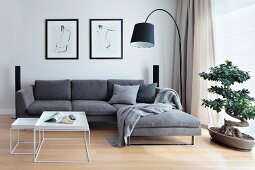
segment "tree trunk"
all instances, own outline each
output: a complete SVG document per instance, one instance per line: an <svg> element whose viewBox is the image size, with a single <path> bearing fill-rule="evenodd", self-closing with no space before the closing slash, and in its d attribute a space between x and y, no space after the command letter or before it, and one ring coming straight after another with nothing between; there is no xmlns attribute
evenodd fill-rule
<svg viewBox="0 0 255 170"><path fill-rule="evenodd" d="M248 127L249 125L247 121L246 120L242 120L239 122L232 121L224 119L224 124L225 126L229 126L232 127L230 126L243 127Z"/></svg>
<svg viewBox="0 0 255 170"><path fill-rule="evenodd" d="M230 116L236 119L240 120L240 122L232 121L224 119L224 124L225 126L229 126L244 127L248 127L249 125L246 119L242 118L243 117L236 116L230 112L226 110L226 113Z"/></svg>
<svg viewBox="0 0 255 170"><path fill-rule="evenodd" d="M240 122L228 120L224 119L224 125L220 128L220 132L225 135L235 137L242 138L242 134L240 130L237 128L234 127L248 127L249 125L246 119L244 119L238 116L233 115L230 111L229 113L226 109L226 113L230 116L239 120L240 120Z"/></svg>

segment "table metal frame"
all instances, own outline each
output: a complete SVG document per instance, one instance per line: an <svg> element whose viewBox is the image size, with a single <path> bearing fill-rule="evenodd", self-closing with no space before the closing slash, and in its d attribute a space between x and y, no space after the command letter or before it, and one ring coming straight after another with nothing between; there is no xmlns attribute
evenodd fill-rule
<svg viewBox="0 0 255 170"><path fill-rule="evenodd" d="M10 140L9 147L10 145L9 151L10 149L10 154L17 155L33 155L36 147L36 150L38 150L40 142L40 133L38 136L38 141L37 143L36 138L35 136L33 141L21 141L20 138L20 130L24 130L33 131L33 129L27 128L10 128L9 135L10 133L10 138L9 142ZM33 144L34 146L32 147L33 151L34 152L16 152L17 147L21 144ZM17 141L15 145L14 144L14 148L12 144L13 140L12 141L13 135L13 131L17 131Z"/></svg>
<svg viewBox="0 0 255 170"><path fill-rule="evenodd" d="M61 129L46 129L40 128L42 129L36 129L36 126L33 132L34 134L34 162L39 163L37 162L44 163L86 163L91 161L90 156L90 129L81 129L77 130L69 129L71 130ZM38 157L40 154L41 149L44 142L44 141L48 141L46 140L69 140L67 141L74 140L80 140L84 141L84 143L86 154L87 160L81 161L83 160L69 160L65 161L57 160L38 160ZM84 138L46 138L44 132L46 132L47 131L56 131L54 132L63 131L79 131L84 132ZM42 132L42 137L39 142L39 145L36 149L36 134L38 130L39 135L40 137ZM88 136L87 134L88 132Z"/></svg>

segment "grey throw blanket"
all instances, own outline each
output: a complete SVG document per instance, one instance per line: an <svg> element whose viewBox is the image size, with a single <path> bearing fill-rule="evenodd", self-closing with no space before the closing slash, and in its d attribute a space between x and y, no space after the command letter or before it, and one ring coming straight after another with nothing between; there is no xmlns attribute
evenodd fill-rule
<svg viewBox="0 0 255 170"><path fill-rule="evenodd" d="M167 88L163 88L162 90L161 88L157 95L155 100L154 103L162 103L171 105L173 108L174 109L182 110L183 108L181 104L179 96L175 90L173 89Z"/></svg>
<svg viewBox="0 0 255 170"><path fill-rule="evenodd" d="M174 109L179 109L181 110L182 108L179 97L176 92L172 89L161 89L158 94L155 100L154 104L139 104L126 107L119 109L117 112L118 130L119 136L114 138L108 138L108 142L113 146L120 147L125 146L127 143L127 138L131 135L134 128L141 116L146 116L152 114L158 114L169 111L169 110Z"/></svg>

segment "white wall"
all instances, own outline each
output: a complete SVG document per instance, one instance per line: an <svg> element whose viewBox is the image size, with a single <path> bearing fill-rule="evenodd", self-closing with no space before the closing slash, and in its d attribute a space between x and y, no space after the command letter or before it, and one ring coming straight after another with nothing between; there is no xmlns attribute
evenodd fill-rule
<svg viewBox="0 0 255 170"><path fill-rule="evenodd" d="M161 65L160 80L161 86L168 87L172 79L168 73L172 69L169 67L173 54L173 39L175 32L175 28L169 16L163 13L159 12L151 16L149 21L156 25L156 47L149 49L140 49L132 47L129 44L134 24L138 22L143 22L148 14L153 10L157 8L163 8L175 15L176 0L90 0L83 0L0 0L0 103L0 113L8 113L13 112L14 106L14 65L20 65L22 72L22 85L33 84L34 80L41 79L107 79L112 78L135 79L145 79L146 82L152 82L152 64L159 64ZM107 18L123 18L123 28L124 60L89 60L89 19L97 19ZM79 18L79 38L79 60L45 60L45 19L59 19L61 18L65 19L70 18ZM163 62L166 65L163 70L162 66Z"/></svg>

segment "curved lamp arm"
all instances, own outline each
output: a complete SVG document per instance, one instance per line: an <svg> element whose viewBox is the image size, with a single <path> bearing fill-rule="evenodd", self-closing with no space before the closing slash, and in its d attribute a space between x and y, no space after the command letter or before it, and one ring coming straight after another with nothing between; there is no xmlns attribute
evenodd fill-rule
<svg viewBox="0 0 255 170"><path fill-rule="evenodd" d="M177 30L179 41L181 45L181 40L180 31L176 21L172 15L167 11L163 9L159 9L161 8L157 9L156 9L151 12L147 17L145 21L146 24L147 22L147 21L152 14L157 11L162 11L167 13L172 19L173 20Z"/></svg>
<svg viewBox="0 0 255 170"><path fill-rule="evenodd" d="M172 15L167 11L163 9L155 9L148 15L144 23L139 23L135 25L132 36L131 41L131 45L136 47L143 48L149 48L154 46L154 25L149 23L147 23L147 21L152 14L157 11L162 11L168 14L174 22L175 26L176 26L179 42L180 63L179 68L180 66L180 96L183 97L182 94L182 60L181 41L181 37L179 28L176 21Z"/></svg>

